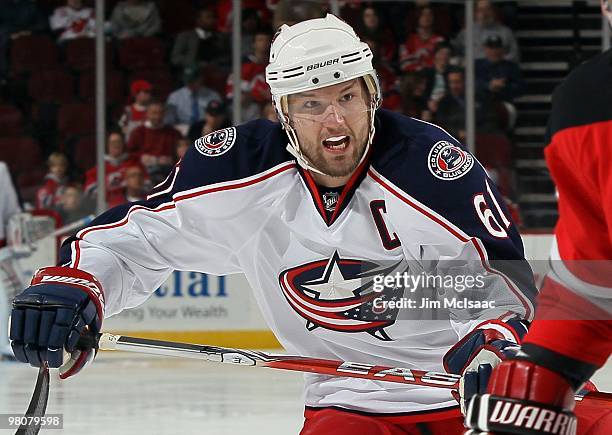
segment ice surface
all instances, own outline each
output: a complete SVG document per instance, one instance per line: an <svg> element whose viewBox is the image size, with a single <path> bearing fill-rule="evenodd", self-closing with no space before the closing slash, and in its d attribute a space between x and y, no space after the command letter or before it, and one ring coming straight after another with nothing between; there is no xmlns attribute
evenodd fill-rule
<svg viewBox="0 0 612 435"><path fill-rule="evenodd" d="M241 367L175 358L131 355L104 352L99 355L94 364L73 378L62 382L53 373L47 413L64 413L64 430L40 431L47 434L128 435L140 434L257 435L298 434L303 421L302 374L262 368ZM2 361L0 365L0 413L24 413L34 386L37 370L19 363ZM612 360L595 376L596 383L603 390L612 391ZM0 433L14 433L14 430L0 430Z"/></svg>

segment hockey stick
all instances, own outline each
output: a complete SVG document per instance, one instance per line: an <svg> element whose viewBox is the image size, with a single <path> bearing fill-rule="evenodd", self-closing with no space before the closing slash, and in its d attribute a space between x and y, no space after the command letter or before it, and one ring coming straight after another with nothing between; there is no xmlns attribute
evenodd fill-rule
<svg viewBox="0 0 612 435"><path fill-rule="evenodd" d="M24 417L24 421L19 427L15 433L15 435L35 435L39 433L41 427L42 417L44 417L48 400L50 377L48 366L45 364L40 367L34 391L28 407Z"/></svg>
<svg viewBox="0 0 612 435"><path fill-rule="evenodd" d="M392 367L307 357L274 354L256 351L195 344L181 343L132 337L103 333L98 335L98 348L104 350L117 350L140 353L197 359L207 361L247 366L263 367L336 376L359 378L438 388L452 389L457 390L461 376L453 374L434 372L397 367ZM590 392L586 394L576 395L576 400L601 401L612 405L612 393L600 392Z"/></svg>
<svg viewBox="0 0 612 435"><path fill-rule="evenodd" d="M89 224L95 217L92 213L76 221L64 226L57 229L50 233L45 235L41 239L52 237L56 237L70 232L76 229L78 229Z"/></svg>
<svg viewBox="0 0 612 435"><path fill-rule="evenodd" d="M98 348L104 350L119 350L142 353L198 359L208 361L248 366L264 367L329 375L360 378L423 386L451 389L458 389L460 376L446 373L430 372L405 368L384 366L315 358L273 354L255 351L194 344L189 344L139 338L103 333L98 336Z"/></svg>

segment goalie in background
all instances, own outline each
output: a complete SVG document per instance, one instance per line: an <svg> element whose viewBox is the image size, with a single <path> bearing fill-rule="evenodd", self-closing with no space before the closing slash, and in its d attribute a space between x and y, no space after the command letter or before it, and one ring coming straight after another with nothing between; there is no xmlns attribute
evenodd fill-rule
<svg viewBox="0 0 612 435"><path fill-rule="evenodd" d="M10 300L15 292L9 292L14 286L15 275L10 266L11 254L10 249L6 247L6 231L9 219L14 215L21 212L21 209L15 189L10 176L9 170L6 163L0 161L0 357L12 357L13 355L8 338L8 319L10 312Z"/></svg>

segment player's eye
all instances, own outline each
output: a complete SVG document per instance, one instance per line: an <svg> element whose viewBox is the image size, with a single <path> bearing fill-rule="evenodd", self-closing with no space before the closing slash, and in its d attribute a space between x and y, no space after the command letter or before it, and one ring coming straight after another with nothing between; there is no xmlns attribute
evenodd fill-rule
<svg viewBox="0 0 612 435"><path fill-rule="evenodd" d="M303 107L306 109L314 109L318 107L319 107L320 103L318 101L314 100L308 100L303 103Z"/></svg>
<svg viewBox="0 0 612 435"><path fill-rule="evenodd" d="M356 96L352 93L347 93L341 97L341 102L348 102L352 101L355 97Z"/></svg>

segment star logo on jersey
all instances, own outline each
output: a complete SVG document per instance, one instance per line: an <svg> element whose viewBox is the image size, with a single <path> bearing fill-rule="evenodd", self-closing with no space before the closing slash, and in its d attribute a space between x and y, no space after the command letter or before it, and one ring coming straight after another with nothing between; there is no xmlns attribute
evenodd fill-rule
<svg viewBox="0 0 612 435"><path fill-rule="evenodd" d="M285 297L292 308L306 320L306 328L311 331L319 327L340 332L366 332L381 340L390 341L391 339L383 329L395 323L399 309L376 309L374 302L375 298L386 300L396 300L402 296L403 289L386 289L382 292L374 292L372 288L373 280L376 275L386 274L397 268L401 261L387 267L383 267L373 262L355 259L341 258L337 251L330 258L303 264L284 271L279 276L279 283Z"/></svg>
<svg viewBox="0 0 612 435"><path fill-rule="evenodd" d="M236 131L235 127L230 127L212 132L196 140L195 145L196 149L202 154L209 157L214 157L219 156L227 152L234 145L236 138Z"/></svg>
<svg viewBox="0 0 612 435"><path fill-rule="evenodd" d="M432 148L429 153L428 160L428 166L431 173L437 178L444 180L455 180L466 174L474 166L474 160L473 156L459 147L447 141L438 141Z"/></svg>

